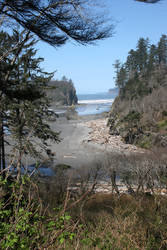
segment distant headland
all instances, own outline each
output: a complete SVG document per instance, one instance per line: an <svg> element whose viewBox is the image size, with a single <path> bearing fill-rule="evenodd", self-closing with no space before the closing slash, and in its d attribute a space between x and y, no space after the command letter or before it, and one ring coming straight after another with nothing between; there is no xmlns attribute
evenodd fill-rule
<svg viewBox="0 0 167 250"><path fill-rule="evenodd" d="M119 92L119 88L115 87L116 88L112 88L108 90L108 92L114 95L118 95Z"/></svg>

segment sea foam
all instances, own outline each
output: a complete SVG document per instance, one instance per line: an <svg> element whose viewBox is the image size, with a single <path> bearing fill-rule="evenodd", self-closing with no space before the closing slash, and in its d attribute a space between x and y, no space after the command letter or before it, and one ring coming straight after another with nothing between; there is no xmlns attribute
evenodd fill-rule
<svg viewBox="0 0 167 250"><path fill-rule="evenodd" d="M94 100L79 100L78 103L81 104L103 104L112 103L114 99L102 99L96 100L98 99Z"/></svg>

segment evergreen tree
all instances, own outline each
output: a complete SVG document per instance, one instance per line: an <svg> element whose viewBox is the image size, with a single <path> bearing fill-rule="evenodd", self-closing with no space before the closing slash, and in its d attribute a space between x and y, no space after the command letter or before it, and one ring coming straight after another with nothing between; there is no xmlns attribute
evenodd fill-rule
<svg viewBox="0 0 167 250"><path fill-rule="evenodd" d="M117 59L113 65L115 69L116 77L115 78L115 82L116 86L120 87L119 86L118 75L120 71L121 65L121 64L120 60Z"/></svg>
<svg viewBox="0 0 167 250"><path fill-rule="evenodd" d="M39 1L33 0L0 0L0 14L1 20L4 16L10 18L8 19L19 23L23 27L36 35L41 39L46 42L54 46L60 46L64 44L71 39L79 43L84 44L88 44L94 41L103 39L111 36L113 28L113 25L109 24L107 19L106 21L100 7L96 4L92 5L90 0L71 0L67 1L55 0L37 0ZM87 10L89 10L89 18L87 18Z"/></svg>
<svg viewBox="0 0 167 250"><path fill-rule="evenodd" d="M157 48L153 43L150 47L148 57L148 64L147 69L148 73L152 72L155 68L155 67L157 64Z"/></svg>
<svg viewBox="0 0 167 250"><path fill-rule="evenodd" d="M144 96L153 91L153 85L155 88L155 83L162 82L163 75L166 71L167 67L167 35L162 35L157 45L152 44L150 47L148 39L140 38L137 43L136 50L131 49L128 54L126 62L121 66L120 62L116 64L117 71L116 72L116 84L121 89L120 96L128 98L134 98ZM150 75L152 78L151 80Z"/></svg>
<svg viewBox="0 0 167 250"><path fill-rule="evenodd" d="M159 42L158 41L157 51L158 61L159 65L167 65L167 37L166 35L162 35Z"/></svg>
<svg viewBox="0 0 167 250"><path fill-rule="evenodd" d="M1 90L1 94L6 102L6 111L7 109L9 114L6 119L14 142L13 152L17 160L16 162L18 173L18 178L20 178L21 164L21 160L23 155L28 153L35 158L35 157L39 156L39 145L37 148L35 143L41 141L40 145L46 153L48 149L47 140L51 140L58 141L58 133L51 130L49 126L45 121L45 120L49 114L48 109L49 105L44 92L44 87L53 75L42 71L40 67L40 62L44 59L40 58L35 58L36 51L33 47L36 42L30 34L27 40L22 44L22 48L19 52L13 51L13 57L10 53L10 59L9 57L4 60L7 65L11 66L11 62L15 57L15 63L10 71L5 87ZM26 35L24 31L20 33L18 31L14 31L13 35L10 37L11 45L12 46L20 41ZM6 73L3 79L5 83ZM38 137L38 140L33 139Z"/></svg>
<svg viewBox="0 0 167 250"><path fill-rule="evenodd" d="M127 80L127 72L125 66L126 65L122 65L120 68L119 72L117 73L116 82L116 86L120 87L118 88L120 89L124 88L125 85Z"/></svg>
<svg viewBox="0 0 167 250"><path fill-rule="evenodd" d="M138 72L141 73L145 73L147 68L148 60L148 47L149 41L147 37L147 39L141 38L138 40L136 53L137 59Z"/></svg>
<svg viewBox="0 0 167 250"><path fill-rule="evenodd" d="M134 77L138 70L137 59L137 54L135 50L131 49L128 54L128 55L125 65L126 65L126 69L128 74L128 79L130 79Z"/></svg>
<svg viewBox="0 0 167 250"><path fill-rule="evenodd" d="M117 86L117 76L119 72L121 67L121 63L120 60L117 59L113 65L115 69L115 70L116 77L115 80Z"/></svg>
<svg viewBox="0 0 167 250"><path fill-rule="evenodd" d="M61 80L61 81L66 82L68 81L67 77L65 76L63 76Z"/></svg>
<svg viewBox="0 0 167 250"><path fill-rule="evenodd" d="M5 137L4 135L6 127L7 114L7 101L4 94L5 90L7 90L8 86L9 86L9 82L7 77L8 73L11 69L12 68L9 62L11 60L10 56L9 58L6 58L6 60L0 61L0 78L1 82L0 87L0 170L2 170L4 176L4 170L6 166L5 161ZM10 48L11 44L10 45L11 40L10 36L6 33L5 32L1 32L0 35L0 56L2 56L6 50L7 50Z"/></svg>

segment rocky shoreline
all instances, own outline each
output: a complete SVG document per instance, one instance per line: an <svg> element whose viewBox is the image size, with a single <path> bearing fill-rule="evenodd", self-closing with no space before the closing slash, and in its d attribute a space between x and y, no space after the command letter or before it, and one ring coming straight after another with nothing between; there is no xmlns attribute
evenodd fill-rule
<svg viewBox="0 0 167 250"><path fill-rule="evenodd" d="M54 143L50 142L50 148L53 153L53 161L52 165L53 167L59 164L66 164L71 166L75 168L80 168L91 165L99 161L103 162L107 154L131 154L144 153L146 150L141 149L133 145L126 144L122 141L120 136L114 136L109 134L109 128L106 126L107 122L106 112L105 114L102 114L95 115L88 115L83 117L77 116L79 117L70 120L65 117L60 117L53 121L48 122L54 131L60 132L60 143ZM26 159L23 158L23 164L28 165L34 164L34 160L30 156L26 156ZM11 151L11 147L10 145L6 147L7 153ZM9 135L7 140L10 140L12 146L12 141Z"/></svg>
<svg viewBox="0 0 167 250"><path fill-rule="evenodd" d="M92 130L90 130L88 139L84 140L84 143L89 143L91 142L96 144L103 145L105 146L107 150L122 152L127 153L134 153L132 152L139 153L144 153L147 151L130 144L126 144L122 141L121 136L116 136L110 135L109 131L109 127L107 127L107 118L100 118L102 119L91 120L84 123L83 122L83 126L85 126Z"/></svg>
<svg viewBox="0 0 167 250"><path fill-rule="evenodd" d="M114 136L109 134L109 129L107 126L107 121L106 112L104 115L103 113L99 115L90 115L82 117L79 116L69 120L65 117L58 118L55 122L51 122L50 124L53 130L60 131L61 142L57 144L51 144L51 149L55 156L54 159L54 164L66 164L71 166L75 168L85 168L85 166L90 166L99 162L103 162L107 155L117 154L118 155L125 154L123 155L140 154L144 153L147 151L130 144L126 144L122 141L120 136Z"/></svg>
<svg viewBox="0 0 167 250"><path fill-rule="evenodd" d="M103 181L99 181L95 183L87 183L86 186L85 190L89 190L90 192L97 193L103 193L101 194L107 193L105 194L115 193L120 195L123 194L135 195L135 194L137 191L137 185L133 186L133 189L132 187L128 187L123 183L120 181L116 183L117 189L117 191L116 191L111 182ZM81 183L76 183L76 185L75 186L71 186L67 188L71 193L72 194L77 194L75 195L82 193L82 187ZM154 190L154 194L159 195L167 196L167 189L163 188L155 189ZM149 194L153 194L153 193L150 189L145 186L143 191L141 192Z"/></svg>

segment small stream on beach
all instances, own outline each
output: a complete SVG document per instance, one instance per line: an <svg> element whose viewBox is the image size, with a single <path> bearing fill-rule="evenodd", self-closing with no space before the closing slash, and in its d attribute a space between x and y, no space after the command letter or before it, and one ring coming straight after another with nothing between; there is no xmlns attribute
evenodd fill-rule
<svg viewBox="0 0 167 250"><path fill-rule="evenodd" d="M22 175L27 174L30 176L35 175L39 175L41 177L53 177L55 174L55 172L51 167L40 164L42 165L38 167L37 166L36 164L32 164L27 166L22 166L21 169L21 173ZM9 169L9 171L11 171L13 175L17 174L17 169L13 166L12 165Z"/></svg>

